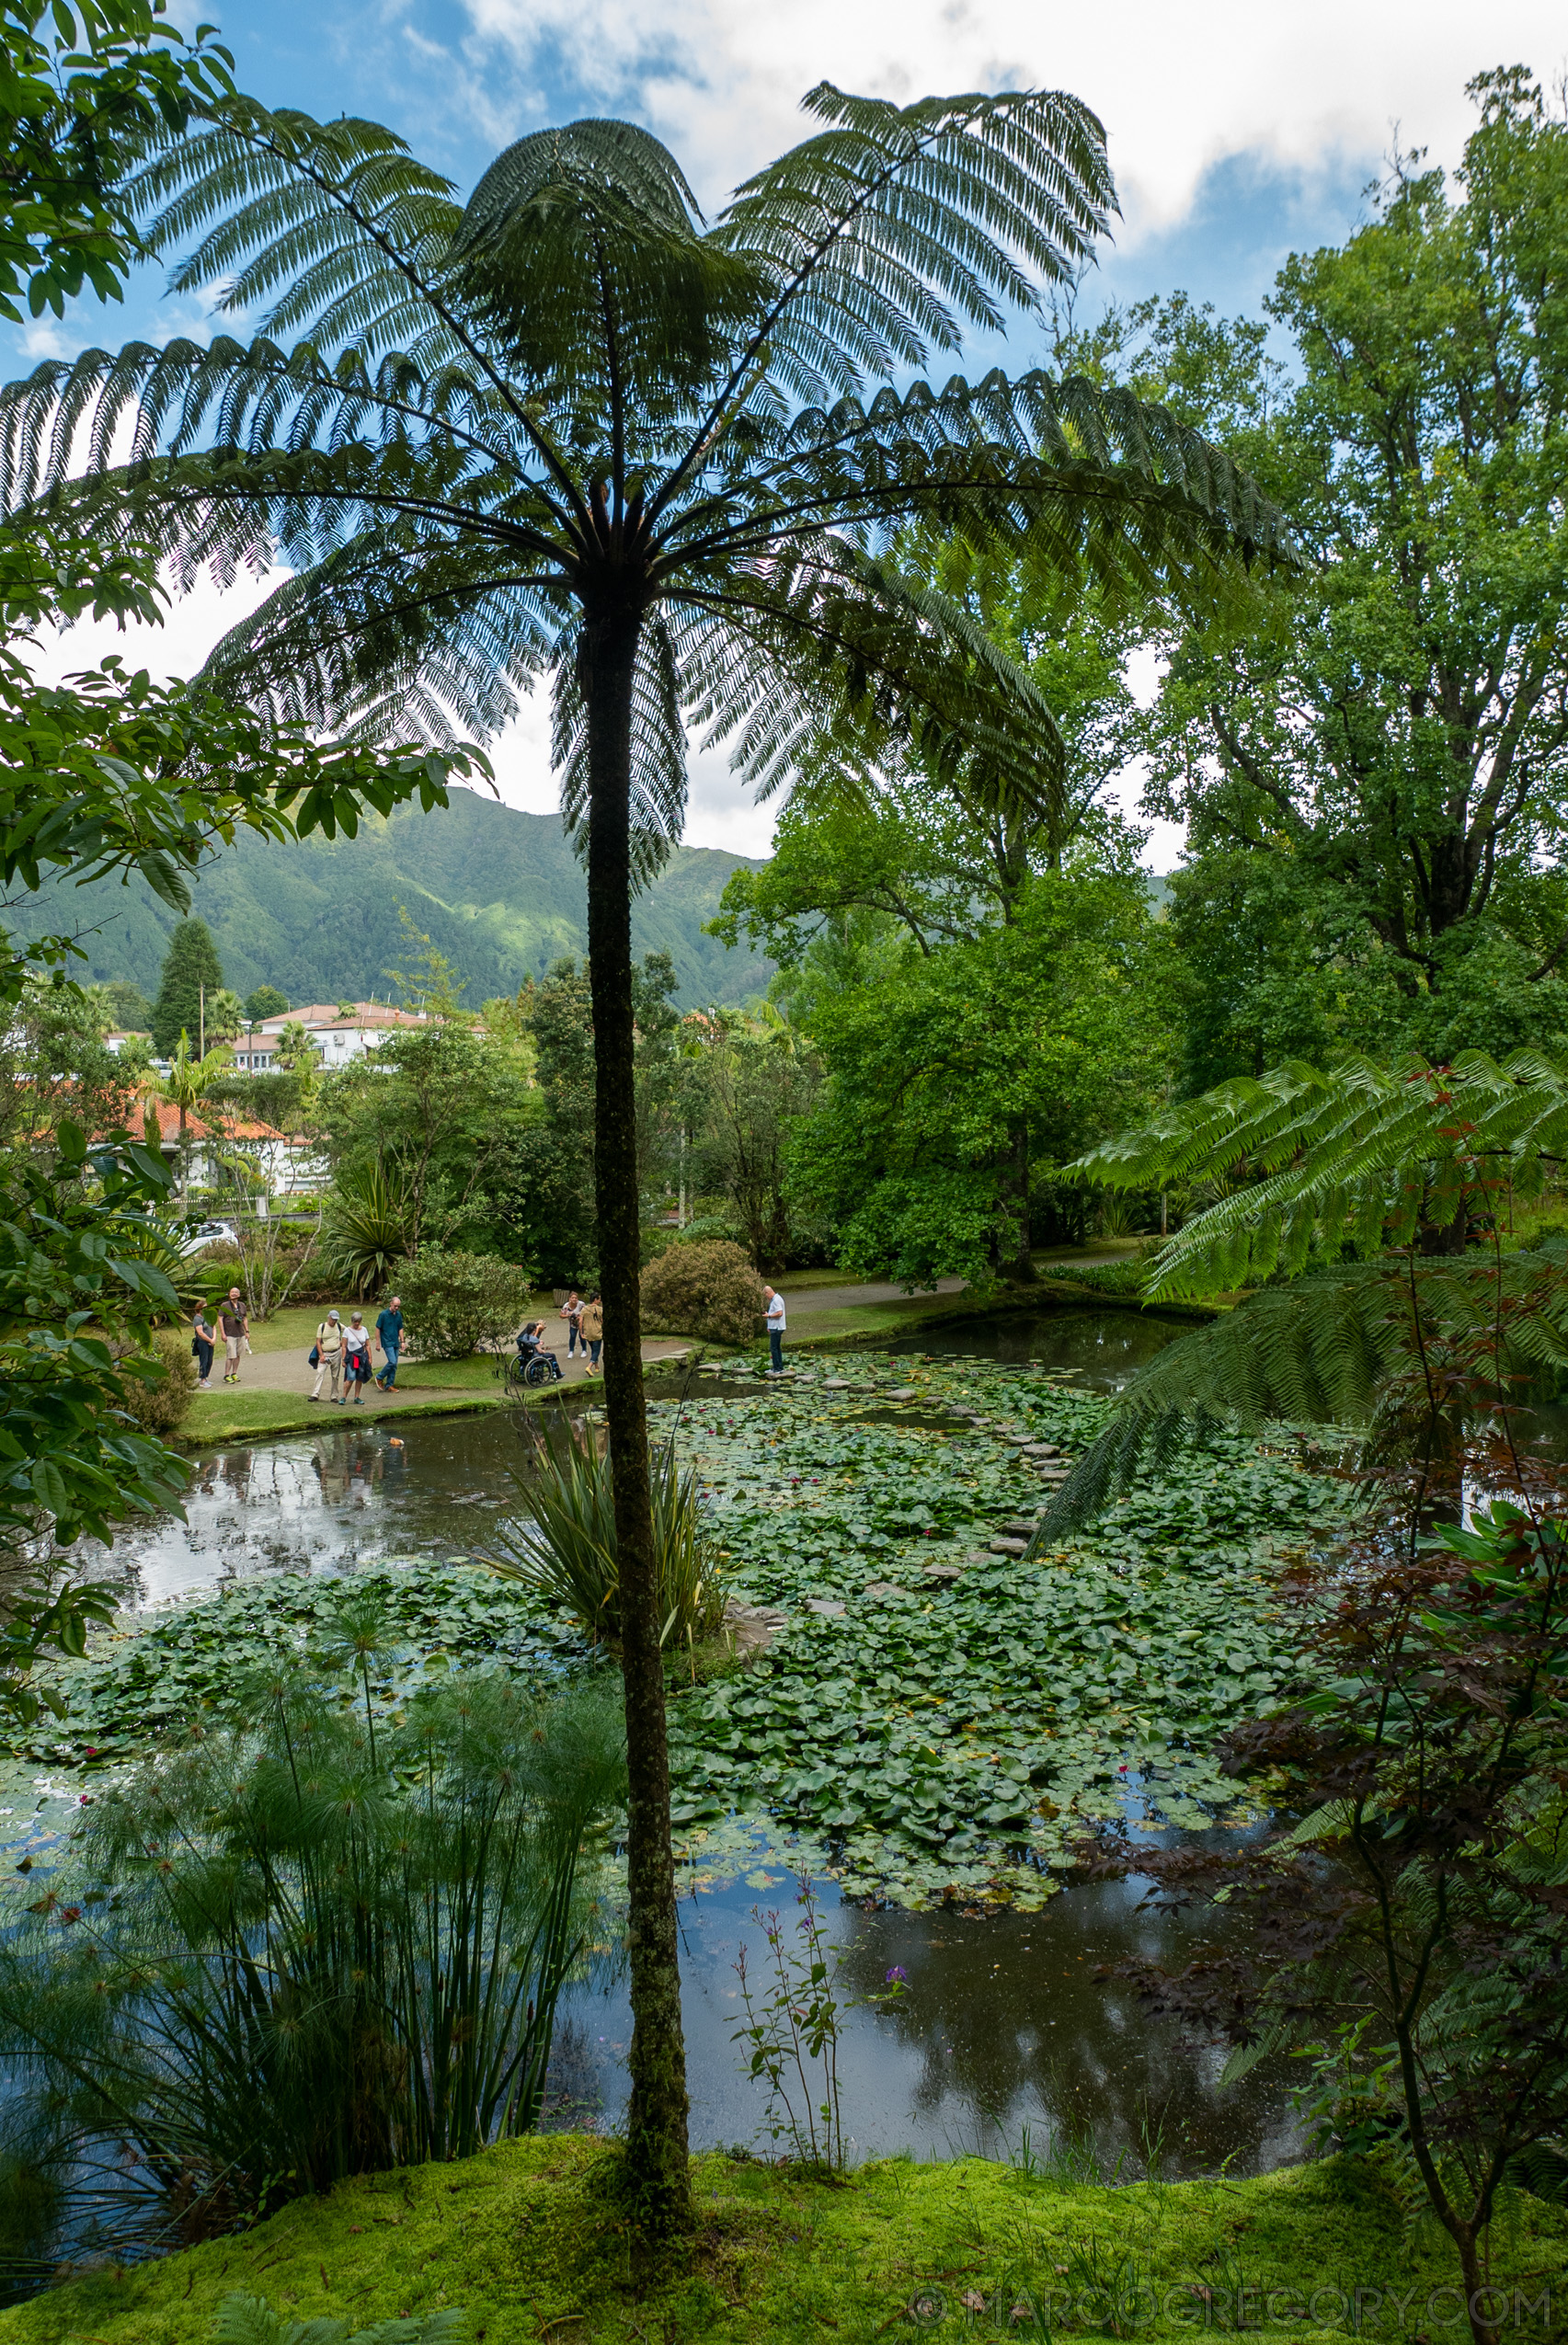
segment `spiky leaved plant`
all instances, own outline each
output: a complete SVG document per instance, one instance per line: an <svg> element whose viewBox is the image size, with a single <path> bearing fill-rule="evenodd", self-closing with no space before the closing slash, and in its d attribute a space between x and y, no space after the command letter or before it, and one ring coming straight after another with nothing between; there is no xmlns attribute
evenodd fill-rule
<svg viewBox="0 0 1568 2345"><path fill-rule="evenodd" d="M630 898L681 824L686 721L734 739L738 765L767 784L826 738L852 771L918 744L927 769L993 799L1047 793L1061 765L1050 709L953 601L904 576L888 551L903 526L1084 566L1104 589L1147 589L1233 552L1288 553L1282 520L1214 448L1127 395L1033 374L928 385L920 370L1082 265L1115 201L1100 122L1077 98L1050 91L926 98L906 109L820 86L806 101L819 126L705 223L672 155L635 124L589 120L520 140L486 171L466 209L384 129L233 103L152 158L138 189L148 242L178 253L177 287L223 285L231 310L262 314L261 338L87 353L12 389L3 412L7 498L59 486L86 449L90 475L73 494L93 517L124 514L189 549L242 541L283 555L294 574L215 654L208 677L271 709L381 732L417 719L434 739L495 729L534 678L552 676L565 809L586 841L596 1057L596 1185L621 1584L630 1772L631 2179L651 2230L686 2219L686 2108L664 1714L640 1357Z"/></svg>

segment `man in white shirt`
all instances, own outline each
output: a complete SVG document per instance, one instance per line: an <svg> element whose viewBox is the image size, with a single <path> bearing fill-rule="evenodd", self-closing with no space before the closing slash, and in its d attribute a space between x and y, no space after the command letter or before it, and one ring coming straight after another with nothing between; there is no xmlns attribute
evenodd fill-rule
<svg viewBox="0 0 1568 2345"><path fill-rule="evenodd" d="M766 1323L770 1341L771 1373L782 1373L784 1369L782 1344L786 1323L785 1306L784 1297L770 1286L764 1287L766 1309Z"/></svg>

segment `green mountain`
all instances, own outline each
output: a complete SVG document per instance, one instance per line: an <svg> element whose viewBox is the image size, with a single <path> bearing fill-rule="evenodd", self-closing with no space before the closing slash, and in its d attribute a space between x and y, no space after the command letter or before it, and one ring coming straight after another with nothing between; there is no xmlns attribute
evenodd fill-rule
<svg viewBox="0 0 1568 2345"><path fill-rule="evenodd" d="M586 881L556 817L527 814L457 788L448 808L427 815L408 808L365 824L356 841L313 839L285 846L244 837L208 865L193 887L193 911L205 921L218 947L227 984L244 995L264 981L279 986L294 1003L388 996L388 969L408 960L398 918L399 904L468 980L464 1000L474 1006L543 974L554 959L586 951ZM774 965L702 933L730 875L745 859L718 851L681 848L633 909L634 950L666 950L676 965L682 1007L739 1004L765 989ZM61 882L7 907L4 924L24 938L61 930L79 936L92 979L131 978L151 997L177 917L138 879L75 887Z"/></svg>

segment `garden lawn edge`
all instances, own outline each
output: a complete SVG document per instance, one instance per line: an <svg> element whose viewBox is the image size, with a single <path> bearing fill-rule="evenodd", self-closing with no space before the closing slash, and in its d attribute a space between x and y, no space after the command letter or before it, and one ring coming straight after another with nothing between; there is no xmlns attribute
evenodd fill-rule
<svg viewBox="0 0 1568 2345"><path fill-rule="evenodd" d="M166 1436L177 1447L196 1448L224 1441L311 1430L326 1422L324 1410L293 1394L259 1390L245 1395L242 1389L241 1401L249 1404L236 1407L235 1395L199 1396L177 1433ZM458 1414L503 1406L505 1396L499 1393L473 1393L455 1389L432 1391L403 1401L380 1401L374 1410L359 1413L368 1421L378 1423L412 1414ZM202 1402L210 1399L214 1405L203 1409Z"/></svg>
<svg viewBox="0 0 1568 2345"><path fill-rule="evenodd" d="M1096 2271L1152 2288L1159 2308L1121 2333L1148 2336L1236 2328L1234 2293L1244 2285L1243 2325L1266 2336L1463 2339L1451 2247L1430 2223L1408 2228L1388 2171L1372 2158L1336 2157L1253 2179L1095 2187L1033 2176L977 2158L924 2166L904 2156L872 2161L836 2184L713 2154L692 2163L698 2231L688 2255L635 2293L616 2192L620 2151L594 2135L543 2134L499 2145L476 2157L359 2179L321 2198L295 2200L265 2223L154 2261L92 2271L0 2313L0 2345L208 2345L217 2307L233 2292L261 2296L289 2319L340 2319L351 2328L461 2307L476 2345L521 2345L559 2333L578 2339L822 2340L826 2330L848 2345L884 2334L1042 2336L1036 2317L1013 2313L1056 2288L1058 2328L1105 2333L1093 2316L1061 2319L1061 2292L1082 2294ZM1568 2212L1524 2197L1516 2219L1496 2225L1494 2279L1537 2311L1509 2333L1541 2338L1560 2329L1568 2273Z"/></svg>

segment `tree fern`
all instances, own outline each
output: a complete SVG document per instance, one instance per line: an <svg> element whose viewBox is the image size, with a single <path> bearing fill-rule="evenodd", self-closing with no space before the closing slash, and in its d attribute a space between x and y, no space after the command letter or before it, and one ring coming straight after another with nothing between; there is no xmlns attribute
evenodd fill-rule
<svg viewBox="0 0 1568 2345"><path fill-rule="evenodd" d="M1505 1432L1509 1401L1524 1378L1568 1365L1568 1261L1562 1240L1549 1237L1532 1251L1445 1251L1478 1214L1505 1217L1511 1199L1534 1197L1568 1149L1568 1074L1539 1053L1523 1051L1500 1063L1473 1051L1441 1070L1412 1058L1391 1070L1354 1058L1325 1073L1300 1063L1230 1082L1089 1152L1072 1170L1087 1178L1122 1188L1167 1187L1195 1178L1234 1184L1162 1248L1144 1291L1149 1300L1217 1293L1266 1279L1277 1280L1214 1324L1175 1341L1121 1395L1114 1421L1058 1494L1041 1527L1037 1544L1079 1529L1147 1463L1163 1463L1185 1439L1226 1418L1254 1426L1274 1420L1360 1427L1367 1464L1433 1451L1438 1419L1471 1419Z"/></svg>
<svg viewBox="0 0 1568 2345"><path fill-rule="evenodd" d="M1156 591L1211 602L1232 562L1293 558L1283 518L1219 450L1128 394L1033 373L931 384L923 371L1082 264L1115 205L1102 125L1060 91L932 97L905 108L819 86L806 101L816 127L706 223L674 157L635 125L586 120L519 141L491 166L465 207L386 130L232 102L149 154L134 191L148 244L174 256L177 290L220 282L230 312L260 313L260 335L52 360L0 397L0 491L9 505L47 498L95 529L138 528L189 570L275 554L294 575L213 654L210 680L269 713L376 738L412 723L433 743L497 730L536 681L550 681L566 813L587 858L596 1059L596 1170L631 1752L632 2090L627 2133L636 2196L656 2228L686 2220L685 2113L658 1615L640 1358L629 897L681 829L688 724L766 789L807 759L853 776L909 755L981 803L1050 792L1062 758L1048 708L953 601L903 576L891 552L908 527L1088 573L1107 602Z"/></svg>

